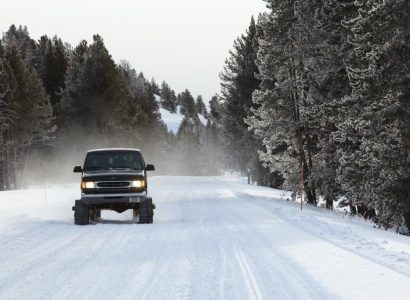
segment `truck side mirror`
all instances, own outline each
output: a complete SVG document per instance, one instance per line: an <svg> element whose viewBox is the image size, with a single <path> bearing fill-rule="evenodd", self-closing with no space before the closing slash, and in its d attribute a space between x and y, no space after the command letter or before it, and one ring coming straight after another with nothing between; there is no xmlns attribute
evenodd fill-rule
<svg viewBox="0 0 410 300"><path fill-rule="evenodd" d="M148 171L155 171L155 169L154 165L150 164L147 164L145 170Z"/></svg>
<svg viewBox="0 0 410 300"><path fill-rule="evenodd" d="M80 166L75 166L73 172L76 173L82 173L83 171L82 167Z"/></svg>

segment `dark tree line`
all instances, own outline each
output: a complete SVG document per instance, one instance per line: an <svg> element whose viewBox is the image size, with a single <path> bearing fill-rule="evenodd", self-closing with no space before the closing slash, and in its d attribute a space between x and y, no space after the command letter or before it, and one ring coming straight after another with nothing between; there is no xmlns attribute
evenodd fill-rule
<svg viewBox="0 0 410 300"><path fill-rule="evenodd" d="M95 34L91 43L83 40L75 47L70 46L57 37L50 38L43 35L37 42L31 38L26 27L12 25L0 41L0 189L11 189L23 187L31 172L38 177L43 163L47 163L51 173L71 172L60 169L73 161L81 162L86 151L91 148L102 147L137 147L144 151L147 160L154 160L160 173L204 174L216 174L220 170L209 168L205 160L213 157L210 153L218 142L213 138L215 130L211 123L211 118L201 96L195 100L188 89L177 95L165 81L159 87L154 79L148 81L142 73L137 73L129 63L122 61L119 65L114 62L101 36ZM169 132L161 118L160 107L172 113L180 113L185 117L176 135ZM208 125L200 123L200 116L207 119Z"/></svg>
<svg viewBox="0 0 410 300"><path fill-rule="evenodd" d="M20 183L17 178L23 176L26 171L28 159L36 149L50 144L54 136L53 113L50 98L45 89L41 79L36 69L42 67L38 58L36 44L30 39L26 28L16 28L12 26L4 36L0 46L0 76L1 80L0 87L1 107L0 116L1 123L0 142L1 148L0 159L0 180L1 188L18 188Z"/></svg>
<svg viewBox="0 0 410 300"><path fill-rule="evenodd" d="M323 198L327 208L332 209L335 202L348 206L353 214L359 213L374 220L383 227L410 228L410 198L409 149L410 136L409 111L410 95L409 91L410 65L410 3L405 0L308 0L304 1L284 0L265 0L268 10L260 15L256 24L253 20L247 32L236 41L221 77L223 94L219 102L218 131L228 148L232 159L241 170L255 163L255 155L270 174L279 173L285 180L282 187L294 190L298 189L302 164L304 169L305 179L303 183L308 203L315 205Z"/></svg>

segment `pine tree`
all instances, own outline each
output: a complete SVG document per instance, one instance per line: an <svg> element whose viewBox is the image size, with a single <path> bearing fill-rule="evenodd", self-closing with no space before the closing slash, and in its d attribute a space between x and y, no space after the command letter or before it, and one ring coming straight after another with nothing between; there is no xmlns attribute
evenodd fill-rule
<svg viewBox="0 0 410 300"><path fill-rule="evenodd" d="M176 111L177 103L175 93L165 81L163 81L161 85L160 98L161 96L161 107L173 113L177 112Z"/></svg>
<svg viewBox="0 0 410 300"><path fill-rule="evenodd" d="M229 52L229 58L226 60L223 72L220 74L222 90L221 104L219 112L220 121L219 126L221 139L226 147L226 152L229 153L228 158L231 168L236 168L243 172L253 171L258 168L253 164L258 161L255 157L260 144L253 136L244 120L250 113L251 109L256 107L252 100L252 93L259 87L260 81L254 75L259 72L255 63L258 44L257 37L256 26L253 16L250 25L245 33L234 42L233 50Z"/></svg>
<svg viewBox="0 0 410 300"><path fill-rule="evenodd" d="M311 164L310 178L326 201L326 207L330 209L333 207L333 202L343 194L338 181L338 169L340 165L336 155L337 145L330 137L343 117L341 113L343 106L340 101L342 97L350 94L351 90L346 69L346 63L352 59L352 48L347 42L347 31L342 25L342 20L353 15L353 1L340 0L329 0L323 1L307 0L296 2L295 7L295 14L296 20L290 33L294 44L294 57L297 62L296 69L297 79L295 87L300 98L299 105L300 116L303 123L306 140L305 147L310 156Z"/></svg>
<svg viewBox="0 0 410 300"><path fill-rule="evenodd" d="M57 108L61 97L60 92L65 86L65 76L68 66L68 58L65 47L61 39L55 36L52 40L45 36L41 36L37 49L37 53L39 64L37 68L37 72L42 80L47 93L50 97L51 104L54 110L54 115L59 119L57 113ZM56 124L60 124L58 119Z"/></svg>
<svg viewBox="0 0 410 300"><path fill-rule="evenodd" d="M192 95L190 91L187 89L186 90L182 92L179 96L179 98L180 112L187 117L196 119L198 118L197 114L197 110L195 100Z"/></svg>
<svg viewBox="0 0 410 300"><path fill-rule="evenodd" d="M217 93L215 96L213 96L209 102L210 109L209 114L211 122L218 123L220 123L221 118L221 114L220 114L222 107L221 109L220 97Z"/></svg>
<svg viewBox="0 0 410 300"><path fill-rule="evenodd" d="M170 106L172 110L170 111L174 113L177 112L178 104L178 100L176 94L174 90L171 90L171 96L170 101L172 104Z"/></svg>
<svg viewBox="0 0 410 300"><path fill-rule="evenodd" d="M60 110L61 115L64 115L63 126L69 139L78 140L78 129L83 127L82 134L93 135L103 146L114 142L116 138L123 139L124 137L118 134L120 132L125 134L129 128L129 120L135 117L136 111L131 92L128 84L124 79L111 57L100 36L96 35L93 37L94 42L88 46L86 42L81 42L75 49L70 60L70 66L67 72L65 86L62 95ZM88 145L82 145L84 148Z"/></svg>
<svg viewBox="0 0 410 300"><path fill-rule="evenodd" d="M260 16L259 21L260 34L257 58L258 69L260 74L258 78L262 80L260 87L254 94L253 100L258 107L253 110L253 115L247 121L256 135L263 139L264 151L260 151L260 157L264 163L270 167L272 171L280 171L284 176L288 187L294 189L298 187L300 168L303 164L305 177L304 185L308 203L315 204L317 200L315 183L312 176L314 148L311 139L312 134L306 121L302 118L300 109L304 99L301 93L304 89L303 83L304 79L303 65L298 56L293 30L294 24L297 20L296 10L298 2L289 0L283 1L267 0L268 12Z"/></svg>
<svg viewBox="0 0 410 300"><path fill-rule="evenodd" d="M9 187L20 187L24 178L24 170L33 149L49 143L52 133L53 125L52 114L52 110L49 99L43 87L41 80L35 71L28 66L21 56L17 43L12 42L7 45L5 53L5 58L9 66L8 72L10 96L7 100L8 107L14 114L12 125L7 129L4 135L7 144L8 176L8 183Z"/></svg>
<svg viewBox="0 0 410 300"><path fill-rule="evenodd" d="M36 55L36 48L37 46L35 41L30 37L27 26L20 26L17 28L14 24L10 26L8 31L3 34L3 43L7 46L12 44L16 45L19 50L22 59L26 65L32 68L37 69L39 63L38 58Z"/></svg>
<svg viewBox="0 0 410 300"><path fill-rule="evenodd" d="M7 149L8 141L6 137L7 130L12 126L15 115L13 111L9 109L9 105L11 94L9 83L9 79L8 74L11 72L7 69L9 65L5 59L5 51L0 40L0 190L8 189L10 185L8 181L9 177L8 167L9 167L8 153Z"/></svg>
<svg viewBox="0 0 410 300"><path fill-rule="evenodd" d="M140 124L147 127L152 127L156 123L158 123L160 118L159 111L159 106L156 100L154 95L155 91L155 86L153 89L149 82L145 79L143 74L141 72L138 77L138 81L141 86L140 91L144 91L144 94L136 94L136 100L142 110L143 116L143 120Z"/></svg>
<svg viewBox="0 0 410 300"><path fill-rule="evenodd" d="M353 0L325 0L321 5L320 9L316 15L316 34L318 38L319 55L309 54L309 69L311 74L310 78L312 82L305 112L311 126L316 128L319 145L317 159L320 160L317 165L316 178L326 203L326 207L331 209L335 200L344 195L339 179L340 161L337 156L337 151L340 146L332 138L333 134L349 109L345 107L340 99L351 94L351 88L347 73L347 63L353 60L353 50L351 45L347 42L348 32L342 24L343 19L351 18L355 12Z"/></svg>
<svg viewBox="0 0 410 300"><path fill-rule="evenodd" d="M207 109L205 104L201 95L200 95L198 96L197 97L196 104L197 112L205 117L207 117Z"/></svg>
<svg viewBox="0 0 410 300"><path fill-rule="evenodd" d="M352 32L349 37L359 61L348 65L348 74L353 90L351 95L343 99L344 103L350 107L350 115L339 125L339 129L335 134L335 140L340 142L341 180L349 198L356 205L366 207L368 211L372 209L377 211L376 219L382 226L403 225L410 226L409 184L410 180L408 151L410 138L409 108L409 80L410 76L409 21L410 6L408 1L384 1L369 0L354 2L358 7L358 15L343 24Z"/></svg>
<svg viewBox="0 0 410 300"><path fill-rule="evenodd" d="M160 95L161 91L159 87L154 78L152 78L150 84L151 89L153 93L153 94L158 95Z"/></svg>

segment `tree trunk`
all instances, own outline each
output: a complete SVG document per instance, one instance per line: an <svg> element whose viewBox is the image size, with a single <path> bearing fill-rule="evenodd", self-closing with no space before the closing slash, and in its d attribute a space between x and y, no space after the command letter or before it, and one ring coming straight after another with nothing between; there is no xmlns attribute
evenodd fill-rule
<svg viewBox="0 0 410 300"><path fill-rule="evenodd" d="M296 127L296 136L300 158L303 163L304 169L304 187L307 198L307 203L312 205L316 205L317 203L316 193L314 184L311 179L312 161L310 151L308 151L308 159L307 161L304 148L302 128L299 107L299 100L298 91L290 91L290 99L292 104L294 117L294 123ZM296 80L296 74L294 58L290 57L288 63L290 79ZM291 45L291 53L293 53L293 45ZM305 134L306 138L308 136Z"/></svg>
<svg viewBox="0 0 410 300"><path fill-rule="evenodd" d="M334 200L332 199L328 196L326 196L325 199L325 204L326 209L333 210L333 206Z"/></svg>
<svg viewBox="0 0 410 300"><path fill-rule="evenodd" d="M351 215L355 215L357 214L357 210L355 205L354 205L350 202L349 201L349 206Z"/></svg>
<svg viewBox="0 0 410 300"><path fill-rule="evenodd" d="M405 212L404 211L403 216L404 222L409 232L410 232L410 210L409 210Z"/></svg>

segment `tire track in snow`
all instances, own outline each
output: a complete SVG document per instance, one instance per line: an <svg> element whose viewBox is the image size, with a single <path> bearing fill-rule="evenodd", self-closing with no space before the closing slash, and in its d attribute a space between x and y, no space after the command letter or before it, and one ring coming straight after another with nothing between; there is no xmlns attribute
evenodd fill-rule
<svg viewBox="0 0 410 300"><path fill-rule="evenodd" d="M46 237L51 240L41 240L35 242L36 246L34 247L28 248L24 245L30 244L30 241L24 240L20 246L20 248L13 248L11 252L3 252L0 254L2 263L1 264L1 270L6 273L0 277L0 294L3 294L1 290L11 290L20 286L26 280L37 277L32 274L40 274L46 270L58 260L65 249L70 249L70 245L77 239L80 234L75 234L69 238L65 237L61 238L61 228L54 228L54 227L42 233ZM33 240L39 239L35 234L30 238Z"/></svg>
<svg viewBox="0 0 410 300"><path fill-rule="evenodd" d="M263 299L262 294L254 273L242 248L237 239L236 234L227 235L226 233L234 232L229 228L231 224L227 221L227 217L226 213L231 213L225 209L223 217L220 213L216 213L214 220L217 220L219 226L211 226L214 230L209 232L216 240L226 260L223 269L222 281L220 287L222 294L225 288L222 282L225 281L226 271L227 257L231 257L231 263L232 267L238 266L245 284L247 288L246 291L249 295L249 299ZM212 200L205 201L207 209ZM230 256L227 255L228 251L230 252ZM215 194L215 198L219 197ZM229 239L227 239L228 235Z"/></svg>
<svg viewBox="0 0 410 300"><path fill-rule="evenodd" d="M224 185L218 184L213 192L209 192L201 196L196 193L194 198L200 208L200 215L192 214L198 218L198 225L202 233L201 239L203 244L208 244L206 240L216 242L220 257L215 256L215 261L220 261L226 252L226 260L221 268L219 276L224 279L220 281L218 295L224 296L229 294L229 298L239 298L246 294L253 299L258 299L274 295L278 298L296 298L307 295L311 298L324 298L323 293L319 294L311 291L316 285L308 286L304 282L307 278L303 278L288 266L284 267L280 262L283 258L276 254L271 261L263 262L274 270L259 275L262 266L255 263L261 260L258 256L255 260L255 255L250 255L247 250L251 246L262 247L268 251L272 251L272 245L266 244L261 237L261 233L242 229L250 224L248 212L238 216L232 208L249 204L235 197L235 193ZM280 286L293 286L296 277L301 279L297 280L303 288L301 292L290 292L291 290L277 288L274 292L269 286L261 286L260 283L266 283L266 274L271 282L276 282ZM204 268L208 271L219 267L214 264ZM207 282L196 276L203 284ZM251 211L255 208L250 206L247 211ZM203 285L199 290L206 289ZM255 240L256 235L260 240ZM272 267L272 262L277 267ZM285 269L288 274L283 274ZM242 274L237 278L236 274Z"/></svg>
<svg viewBox="0 0 410 300"><path fill-rule="evenodd" d="M227 270L227 265L228 261L227 257L228 257L226 252L219 244L219 250L222 256L222 262L223 260L222 267L222 272L220 276L219 291L219 299L225 299L225 286Z"/></svg>
<svg viewBox="0 0 410 300"><path fill-rule="evenodd" d="M266 235L258 230L256 225L259 221L255 220L254 215L262 215L259 213L263 212L267 221L276 220L272 216L250 202L242 199L237 194L237 188L225 183L224 186L235 196L231 197L234 202L228 202L224 203L224 210L220 211L219 218L222 224L220 228L224 235L230 237L229 242L233 244L234 249L241 249L242 256L246 258L247 266L253 265L258 272L251 272L256 282L266 283L266 276L270 277L272 282L276 282L278 286L290 287L287 289L271 289L272 286L258 287L259 293L267 297L272 297L273 294L278 299L300 298L327 299L332 296L317 282L302 270L294 263L277 251L275 245L270 243L266 238ZM254 251L249 251L250 246L254 249L266 249L256 256ZM294 286L297 281L298 289L293 290L291 286ZM261 261L260 257L265 257L265 260Z"/></svg>
<svg viewBox="0 0 410 300"><path fill-rule="evenodd" d="M152 227L153 243L145 242L144 248L151 249L150 252L140 255L153 261L152 274L146 274L139 272L134 276L133 280L143 280L146 284L141 288L136 288L131 291L134 293L134 298L150 299L154 298L167 299L182 299L189 293L188 282L190 281L191 267L187 260L190 255L185 253L186 249L185 241L189 230L182 224L184 215L174 201L178 199L178 203L183 202L183 197L179 197L177 192L170 193L165 191L155 196L157 206L157 210L164 212L166 206L171 205L174 212L174 215L167 215L168 220L173 220L168 224L163 221L163 216L160 214L155 217L153 225L148 225L149 230ZM161 244L155 243L155 240L161 240ZM158 294L165 295L167 297L159 297ZM173 199L173 202L169 203L169 199Z"/></svg>
<svg viewBox="0 0 410 300"><path fill-rule="evenodd" d="M145 287L144 289L145 290L140 297L142 299L151 299L149 296L155 289L161 281L162 277L165 275L166 271L168 271L172 261L174 260L177 250L175 247L172 252L172 255L169 255L165 263L161 266L159 270L155 270L155 275L150 277L153 278L146 289Z"/></svg>
<svg viewBox="0 0 410 300"><path fill-rule="evenodd" d="M259 286L255 278L255 276L251 268L250 267L248 262L244 255L244 254L236 245L235 250L235 255L239 263L240 268L249 292L251 297L249 298L252 299L263 299L260 291Z"/></svg>

